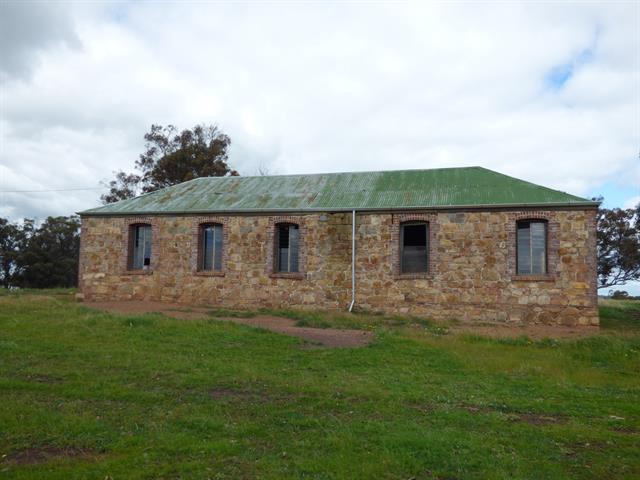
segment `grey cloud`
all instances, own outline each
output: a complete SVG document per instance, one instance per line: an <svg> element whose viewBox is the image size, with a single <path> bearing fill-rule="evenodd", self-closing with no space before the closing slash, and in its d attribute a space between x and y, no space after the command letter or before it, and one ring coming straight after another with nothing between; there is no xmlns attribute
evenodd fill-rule
<svg viewBox="0 0 640 480"><path fill-rule="evenodd" d="M37 64L38 55L50 48L62 44L74 47L80 47L80 41L73 29L73 24L68 5L55 2L50 3L25 1L5 0L0 3L0 80L7 80L12 78L27 79Z"/></svg>

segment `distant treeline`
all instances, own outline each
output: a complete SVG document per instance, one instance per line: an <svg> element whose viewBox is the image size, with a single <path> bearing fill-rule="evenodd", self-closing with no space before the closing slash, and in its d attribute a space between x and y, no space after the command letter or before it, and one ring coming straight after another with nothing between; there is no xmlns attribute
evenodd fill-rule
<svg viewBox="0 0 640 480"><path fill-rule="evenodd" d="M633 296L628 293L628 292L621 290L614 290L616 291L611 291L609 292L609 296L606 298L617 300L640 300L640 296Z"/></svg>
<svg viewBox="0 0 640 480"><path fill-rule="evenodd" d="M12 223L0 217L0 286L7 288L15 287L32 288L70 287L77 286L80 237L80 219L76 216L49 217L38 226L33 219L25 219L21 222Z"/></svg>

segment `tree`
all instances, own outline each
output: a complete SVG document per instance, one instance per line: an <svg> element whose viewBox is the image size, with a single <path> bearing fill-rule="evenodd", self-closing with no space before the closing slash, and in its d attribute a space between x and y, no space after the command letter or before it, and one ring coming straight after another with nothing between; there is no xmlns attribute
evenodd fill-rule
<svg viewBox="0 0 640 480"><path fill-rule="evenodd" d="M597 221L598 267L598 288L606 288L640 279L640 203L637 207L629 209L599 209Z"/></svg>
<svg viewBox="0 0 640 480"><path fill-rule="evenodd" d="M255 170L255 175L258 176L267 176L275 174L273 173L271 165L264 160L260 160Z"/></svg>
<svg viewBox="0 0 640 480"><path fill-rule="evenodd" d="M137 194L150 192L199 177L223 176L230 175L235 176L239 173L228 166L228 149L231 143L231 139L216 126L197 125L190 130L179 131L175 126L152 125L150 130L145 136L145 151L134 164L139 173L128 173L121 171L115 173L115 179L108 183L109 193L101 196L102 202L106 204L136 196Z"/></svg>
<svg viewBox="0 0 640 480"><path fill-rule="evenodd" d="M37 228L33 220L25 219L21 228L21 249L15 257L15 271L12 282L21 287L34 288L69 287L77 285L77 279L80 238L80 221L77 216L61 217L49 217Z"/></svg>
<svg viewBox="0 0 640 480"><path fill-rule="evenodd" d="M12 285L13 278L16 272L16 267L15 260L20 250L21 242L21 232L19 227L15 224L9 223L8 219L0 218L0 286L7 288Z"/></svg>
<svg viewBox="0 0 640 480"><path fill-rule="evenodd" d="M109 188L109 193L101 195L101 199L104 204L112 203L129 198L132 198L138 195L139 185L141 181L141 176L134 174L128 174L123 171L115 172L115 179L110 181L107 185Z"/></svg>
<svg viewBox="0 0 640 480"><path fill-rule="evenodd" d="M616 290L614 291L610 291L610 297L613 299L627 299L630 297L629 296L628 292L620 290Z"/></svg>

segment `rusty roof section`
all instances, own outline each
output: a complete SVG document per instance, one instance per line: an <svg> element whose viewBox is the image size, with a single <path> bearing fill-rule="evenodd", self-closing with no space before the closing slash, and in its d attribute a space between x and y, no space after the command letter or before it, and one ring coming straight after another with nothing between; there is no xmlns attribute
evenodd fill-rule
<svg viewBox="0 0 640 480"><path fill-rule="evenodd" d="M583 206L595 207L599 203L521 180L480 167L438 169L317 174L244 177L203 177L136 197L81 212L82 216L105 215L203 213L295 212L316 211L436 209L463 207L486 208L506 207Z"/></svg>

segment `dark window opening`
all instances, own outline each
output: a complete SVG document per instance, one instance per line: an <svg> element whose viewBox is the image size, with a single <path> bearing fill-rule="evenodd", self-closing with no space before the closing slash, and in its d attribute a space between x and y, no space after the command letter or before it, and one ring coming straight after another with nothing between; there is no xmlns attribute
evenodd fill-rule
<svg viewBox="0 0 640 480"><path fill-rule="evenodd" d="M517 224L517 274L547 274L547 222L543 221L519 221Z"/></svg>
<svg viewBox="0 0 640 480"><path fill-rule="evenodd" d="M299 229L298 225L292 224L278 224L276 232L276 271L286 273L294 273L299 272Z"/></svg>
<svg viewBox="0 0 640 480"><path fill-rule="evenodd" d="M150 268L151 263L152 245L152 230L151 225L143 224L132 225L130 230L131 242L130 240L129 263L129 269L134 270L141 270Z"/></svg>
<svg viewBox="0 0 640 480"><path fill-rule="evenodd" d="M199 269L202 271L222 271L223 228L221 224L207 224L201 226L200 232L200 255L199 253L200 262Z"/></svg>
<svg viewBox="0 0 640 480"><path fill-rule="evenodd" d="M428 223L412 223L401 225L401 273L423 273L428 271Z"/></svg>

